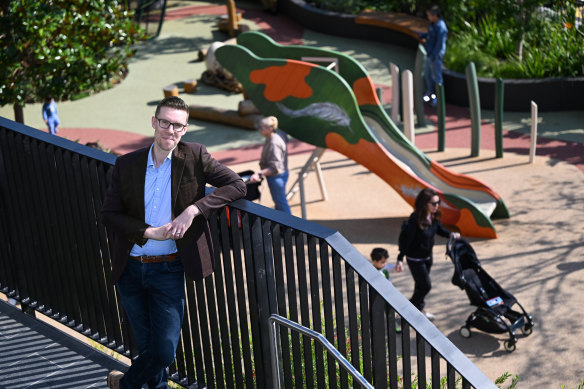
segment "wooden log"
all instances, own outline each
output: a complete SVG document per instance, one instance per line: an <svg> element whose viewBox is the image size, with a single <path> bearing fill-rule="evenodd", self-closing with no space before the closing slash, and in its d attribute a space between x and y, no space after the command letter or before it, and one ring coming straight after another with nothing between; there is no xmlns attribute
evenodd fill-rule
<svg viewBox="0 0 584 389"><path fill-rule="evenodd" d="M255 130L255 123L262 115L253 114L244 116L239 115L238 111L214 107L195 105L189 105L189 118L219 123L225 124L250 130Z"/></svg>
<svg viewBox="0 0 584 389"><path fill-rule="evenodd" d="M238 113L243 116L253 114L260 114L260 112L251 100L245 99L247 100L243 100L238 103Z"/></svg>
<svg viewBox="0 0 584 389"><path fill-rule="evenodd" d="M173 96L178 96L179 92L178 93L178 88L175 84L171 84L164 87L163 90L164 96L165 98Z"/></svg>
<svg viewBox="0 0 584 389"><path fill-rule="evenodd" d="M185 93L192 93L196 92L197 80L192 79L188 79L183 82L183 86Z"/></svg>

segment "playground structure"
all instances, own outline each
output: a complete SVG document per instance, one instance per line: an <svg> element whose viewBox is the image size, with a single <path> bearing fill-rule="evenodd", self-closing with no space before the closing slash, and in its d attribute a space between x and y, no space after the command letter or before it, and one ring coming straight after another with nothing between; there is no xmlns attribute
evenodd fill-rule
<svg viewBox="0 0 584 389"><path fill-rule="evenodd" d="M273 115L279 118L280 128L296 138L321 148L329 148L341 153L367 168L382 179L412 205L418 192L425 187L432 187L440 193L443 203L443 223L457 227L463 235L495 239L497 235L491 218L508 218L509 214L502 198L492 189L480 181L468 176L452 172L429 158L412 144L391 120L381 105L372 81L363 67L349 56L333 51L304 46L281 46L260 32L247 32L238 36L236 45L224 45L215 52L218 61L242 83L247 95L264 115ZM339 73L306 61L308 57L314 62L335 62Z"/></svg>

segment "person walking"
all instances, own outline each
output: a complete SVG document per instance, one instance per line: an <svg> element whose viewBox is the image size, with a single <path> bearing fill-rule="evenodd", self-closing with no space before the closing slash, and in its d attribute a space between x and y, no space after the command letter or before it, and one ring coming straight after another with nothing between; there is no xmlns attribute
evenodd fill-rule
<svg viewBox="0 0 584 389"><path fill-rule="evenodd" d="M42 107L42 112L43 118L48 127L50 134L56 135L58 132L58 127L60 123L60 119L58 115L57 106L55 101L53 97L49 96L45 101Z"/></svg>
<svg viewBox="0 0 584 389"><path fill-rule="evenodd" d="M263 146L259 163L261 169L250 177L250 182L257 182L266 177L272 198L275 204L275 209L291 214L291 211L286 196L286 184L289 178L287 145L288 139L286 133L278 129L278 119L272 115L261 119L256 122L256 128L266 139Z"/></svg>
<svg viewBox="0 0 584 389"><path fill-rule="evenodd" d="M433 106L437 105L436 88L436 84L443 84L442 69L444 56L446 49L446 43L448 31L447 27L441 16L440 10L438 6L434 5L425 12L430 23L427 33L420 34L420 38L425 39L426 61L425 60L424 74L427 91L423 98L425 102L429 102Z"/></svg>
<svg viewBox="0 0 584 389"><path fill-rule="evenodd" d="M433 249L436 234L448 238L459 239L460 233L452 232L443 227L441 222L440 199L437 192L430 188L426 188L417 195L415 202L415 210L409 217L402 240L400 237L398 261L396 271L400 271L405 256L414 281L414 291L410 301L418 310L423 311L428 319L433 320L435 315L424 311L425 305L424 299L431 289L430 270L433 263Z"/></svg>
<svg viewBox="0 0 584 389"><path fill-rule="evenodd" d="M113 371L107 375L108 388L136 389L147 383L150 389L168 388L168 367L174 360L183 318L185 297L184 278L185 273L194 281L200 280L213 272L213 249L208 220L216 209L245 196L246 186L238 175L212 158L203 144L182 142L182 138L188 126L188 105L180 98L173 96L160 101L151 122L154 132L154 143L150 146L119 157L116 161L101 212L102 222L113 234L111 277L116 286L140 352L125 373ZM212 193L205 197L206 183L216 187Z"/></svg>

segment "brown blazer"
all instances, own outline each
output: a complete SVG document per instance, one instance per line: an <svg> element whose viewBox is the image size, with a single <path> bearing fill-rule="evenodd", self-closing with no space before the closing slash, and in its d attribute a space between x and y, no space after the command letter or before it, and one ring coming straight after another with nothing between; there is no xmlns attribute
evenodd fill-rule
<svg viewBox="0 0 584 389"><path fill-rule="evenodd" d="M186 273L195 280L200 280L213 272L213 248L208 219L214 211L246 195L246 186L238 174L213 159L204 146L197 143L179 142L173 153L171 171L171 195L173 219L191 204L196 204L202 214L196 217L182 239L175 241ZM144 190L147 160L150 146L130 153L118 158L112 172L112 178L101 211L101 219L104 225L113 232L114 238L112 257L112 282L117 282L125 268L130 251L134 244L143 245L148 240L142 236L148 226L145 222ZM205 196L206 183L218 188L209 195Z"/></svg>

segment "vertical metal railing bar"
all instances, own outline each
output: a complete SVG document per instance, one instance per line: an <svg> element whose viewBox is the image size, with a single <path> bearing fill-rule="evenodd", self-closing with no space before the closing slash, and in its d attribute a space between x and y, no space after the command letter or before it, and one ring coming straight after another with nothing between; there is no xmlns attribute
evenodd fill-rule
<svg viewBox="0 0 584 389"><path fill-rule="evenodd" d="M64 257L62 271L64 275L64 281L68 283L68 292L72 298L74 304L69 313L68 318L70 318L69 325L77 331L82 332L84 328L83 320L87 317L86 307L82 299L82 295L79 290L83 288L82 280L77 275L79 275L76 264L76 258L72 249L75 245L73 216L70 207L72 200L72 193L68 190L63 190L60 199L57 203L59 208L57 212L61 219L60 222L62 229L61 242L62 240ZM56 167L59 172L58 177L58 186L61 188L67 188L72 178L68 174L70 163L70 152L66 150L55 153Z"/></svg>
<svg viewBox="0 0 584 389"><path fill-rule="evenodd" d="M371 315L369 303L369 287L365 279L358 275L359 295L360 317L361 334L362 373L366 380L370 382L372 381L372 367L371 344Z"/></svg>
<svg viewBox="0 0 584 389"><path fill-rule="evenodd" d="M11 297L17 297L17 273L14 267L16 262L15 257L13 237L13 228L6 228L10 225L14 225L8 220L13 220L10 215L13 210L8 200L10 198L9 189L9 185L8 170L6 166L8 154L5 148L7 142L6 138L7 132L4 128L0 128L0 194L4 201L0 202L0 220L4 221L2 224L0 240L2 243L0 255L7 260L2 261L0 277L0 291Z"/></svg>
<svg viewBox="0 0 584 389"><path fill-rule="evenodd" d="M401 331L402 354L402 362L403 384L403 389L412 389L412 379L411 356L411 346L410 327L408 322L401 317L400 321L402 332Z"/></svg>
<svg viewBox="0 0 584 389"><path fill-rule="evenodd" d="M208 318L206 309L207 303L205 295L205 280L199 280L194 283L195 287L196 297L195 303L197 308L197 312L199 323L201 340L203 352L202 355L204 360L205 372L205 382L207 386L214 387L215 385L214 366Z"/></svg>
<svg viewBox="0 0 584 389"><path fill-rule="evenodd" d="M246 297L245 291L244 272L243 268L244 260L241 255L242 251L241 236L241 232L240 224L243 224L244 213L230 206L230 216L231 224L230 228L232 245L233 260L235 275L235 284L237 292L237 299L239 319L239 326L241 351L243 356L243 367L245 374L245 381L246 387L250 388L253 386L252 359L249 338L249 329L247 303L250 299Z"/></svg>
<svg viewBox="0 0 584 389"><path fill-rule="evenodd" d="M185 285L186 293L186 302L185 317L183 321L183 331L187 330L190 334L189 339L191 344L194 361L194 371L192 371L192 376L194 376L197 382L200 382L202 386L206 379L205 365L203 355L203 349L201 335L200 333L201 327L200 323L198 319L195 286L195 282L190 277L186 276L186 281ZM185 330L184 326L188 326ZM189 348L185 348L186 351Z"/></svg>
<svg viewBox="0 0 584 389"><path fill-rule="evenodd" d="M229 234L229 223L238 223L238 218L232 219L228 219L229 213L229 207L225 211L220 213L220 228L221 240L223 277L227 302L226 309L229 317L228 322L230 338L229 342L231 349L229 354L233 370L231 374L234 376L226 380L228 386L233 387L241 387L243 380L243 374L241 364L241 355L239 347L240 341L238 334L238 325L234 286L235 284L231 253L231 246Z"/></svg>
<svg viewBox="0 0 584 389"><path fill-rule="evenodd" d="M298 280L298 288L300 300L301 322L304 327L310 327L309 291L309 288L307 278L307 271L306 264L307 260L305 250L305 233L297 233L295 242ZM313 363L304 363L304 388L310 389L314 387L314 382ZM312 347L310 339L302 337L303 352L305 357L308 355L312 355Z"/></svg>
<svg viewBox="0 0 584 389"><path fill-rule="evenodd" d="M312 314L312 329L318 333L322 333L322 326L321 305L320 292L321 284L319 281L319 265L317 257L317 248L316 250L317 240L315 236L308 235L307 239L309 271ZM326 387L325 385L324 352L323 348L319 343L315 342L314 347L316 377L317 387L322 388Z"/></svg>
<svg viewBox="0 0 584 389"><path fill-rule="evenodd" d="M351 364L359 371L361 371L359 336L358 319L356 300L356 291L355 274L353 268L345 264L345 280L347 300L346 303L348 308L349 324L349 336L351 360ZM354 381L353 386L355 387L356 383Z"/></svg>
<svg viewBox="0 0 584 389"><path fill-rule="evenodd" d="M107 296L101 262L97 226L97 220L99 217L99 211L95 209L95 202L93 195L91 176L91 159L84 157L80 159L82 183L85 202L80 203L84 216L85 214L84 224L87 230L85 236L90 237L89 241L86 247L87 256L79 259L88 263L88 279L92 281L85 286L91 285L93 303L96 308L96 322L93 328L96 332L94 336L94 340L99 341L103 338L106 331L107 311L107 306L105 300Z"/></svg>
<svg viewBox="0 0 584 389"><path fill-rule="evenodd" d="M336 320L337 348L342 355L347 358L345 327L345 309L344 311L345 304L343 300L343 281L341 271L341 259L339 253L333 250L332 256L333 270L334 297L335 301L335 316ZM340 371L340 386L344 388L348 387L348 375L345 371Z"/></svg>
<svg viewBox="0 0 584 389"><path fill-rule="evenodd" d="M425 387L427 379L426 378L426 374L425 351L426 343L420 333L416 332L416 351L417 365L418 383L418 387Z"/></svg>
<svg viewBox="0 0 584 389"><path fill-rule="evenodd" d="M28 221L27 210L23 203L24 197L24 179L23 172L18 168L22 167L18 156L23 157L22 150L22 135L11 133L8 138L8 148L10 165L7 170L10 175L11 180L9 187L12 191L10 201L14 210L12 222L15 232L13 236L15 239L15 254L17 257L13 259L17 265L20 302L25 304L30 303L30 295L34 296L33 287L29 285L30 281L26 271L28 261L34 253L31 250L33 246L27 237L28 233L25 230L25 223L17 223L18 218ZM23 177L23 183L18 182L17 177Z"/></svg>
<svg viewBox="0 0 584 389"><path fill-rule="evenodd" d="M324 314L325 332L327 340L332 344L334 344L335 335L334 328L333 303L331 285L331 267L330 269L331 258L328 244L322 239L319 240L320 250L320 258L323 307ZM327 356L327 368L329 387L333 388L337 388L337 382L336 365L333 359Z"/></svg>
<svg viewBox="0 0 584 389"><path fill-rule="evenodd" d="M229 348L229 332L227 328L227 324L223 275L220 254L221 245L219 241L217 217L215 213L209 220L214 251L215 270L212 277L207 277L205 281L207 290L208 309L210 318L211 332L213 337L215 366L217 387L222 389L227 381L227 376L233 377L232 370L232 363Z"/></svg>
<svg viewBox="0 0 584 389"><path fill-rule="evenodd" d="M39 250L38 255L35 259L38 273L45 276L39 279L41 283L40 287L43 294L39 299L39 304L36 308L38 312L45 313L49 309L57 318L62 311L63 307L59 305L58 296L63 294L57 292L61 287L54 277L53 271L56 267L54 263L56 258L52 233L54 229L48 215L48 210L53 207L48 202L49 196L45 185L45 181L49 175L46 169L46 165L39 161L42 152L41 144L35 139L31 139L30 146L30 161L32 169L29 175L32 179L34 189L34 193L43 193L32 205L37 216L37 221L34 225L34 232L39 241Z"/></svg>
<svg viewBox="0 0 584 389"><path fill-rule="evenodd" d="M275 283L276 287L277 311L280 316L287 317L286 290L286 283L284 275L285 271L285 267L284 263L286 255L286 242L291 245L291 233L290 229L275 222L272 231L272 237L273 247ZM282 371L285 387L292 388L292 372L290 354L289 331L284 328L280 333L280 342L282 350ZM284 242L284 256L282 255L283 251L282 242Z"/></svg>
<svg viewBox="0 0 584 389"><path fill-rule="evenodd" d="M440 389L441 380L440 373L440 356L432 346L431 348L431 370L432 374L431 378L432 382L432 388L435 389Z"/></svg>
<svg viewBox="0 0 584 389"><path fill-rule="evenodd" d="M65 264L66 259L64 251L63 238L61 234L64 228L61 215L58 210L62 209L60 197L60 188L58 184L58 180L59 172L56 168L56 158L55 154L62 151L56 150L52 145L42 144L39 148L41 160L40 164L45 178L45 196L51 199L51 205L46 208L47 215L49 219L49 225L52 254L47 260L50 264L49 274L54 284L54 288L57 295L55 307L59 315L59 321L64 324L69 324L73 321L71 312L75 309L72 303L73 298L66 298L70 292L69 286L69 282L66 281Z"/></svg>
<svg viewBox="0 0 584 389"><path fill-rule="evenodd" d="M194 372L193 352L191 344L191 332L188 326L189 321L187 318L186 308L183 314L183 319L181 327L181 331L177 348L175 360L176 370L175 372L171 372L170 377L181 385L186 386L191 385L188 381L190 372ZM185 305L187 304L186 297L186 289L185 292ZM194 374L190 375L194 377Z"/></svg>
<svg viewBox="0 0 584 389"><path fill-rule="evenodd" d="M277 315L272 315L269 319L269 323L271 346L273 358L272 363L275 372L281 369L277 367L280 353L278 349L278 345L277 324L288 327L288 328L314 340L315 342L319 342L338 363L340 367L353 377L353 381L357 383L357 388L362 387L368 389L375 389L368 381L363 378L358 369L355 369L353 365L347 361L345 357L321 334L317 332ZM276 374L273 383L274 389L281 387L281 381Z"/></svg>
<svg viewBox="0 0 584 389"><path fill-rule="evenodd" d="M72 155L70 168L72 173L73 182L78 183L75 186L73 200L71 203L71 212L74 216L75 224L75 255L74 262L77 266L82 282L80 288L87 315L84 320L84 329L83 334L95 340L96 338L95 329L97 326L97 307L91 289L95 287L94 283L87 265L87 257L90 255L88 247L89 243L83 238L89 235L87 228L86 221L88 216L83 203L85 196L81 168L81 155L76 153ZM86 287L91 284L91 288Z"/></svg>
<svg viewBox="0 0 584 389"><path fill-rule="evenodd" d="M96 223L99 255L98 256L99 265L101 268L101 279L104 285L105 292L104 297L105 308L104 312L106 323L106 338L104 344L113 349L117 344L116 339L121 339L119 311L115 294L114 286L111 279L111 267L109 246L107 245L105 227L101 222L100 214L105 194L104 188L105 180L105 171L103 163L97 161L92 158L91 167L91 177L96 216Z"/></svg>
<svg viewBox="0 0 584 389"><path fill-rule="evenodd" d="M254 217L251 224L252 240L253 266L251 269L255 278L255 287L254 291L257 303L254 307L249 308L257 311L258 322L257 323L257 330L259 334L267 334L267 319L270 313L270 308L268 292L266 262L271 261L271 249L270 245L265 245L265 240L271 241L270 236L270 222L259 217ZM256 370L257 387L264 387L265 382L271 382L272 377L271 372L269 345L264 337L258 336L254 341L254 349L257 341L257 356L255 360Z"/></svg>
<svg viewBox="0 0 584 389"><path fill-rule="evenodd" d="M285 235L285 257L286 273L288 297L289 317L291 321L299 322L298 301L298 295L297 291L298 287L296 283L296 269L295 265L297 260L294 255L294 242L296 238L297 231L292 232L292 231L288 229ZM300 338L298 333L292 332L290 336L291 337L292 351L292 356L294 371L293 375L296 388L300 389L303 388L301 354ZM288 380L286 383L289 384Z"/></svg>
<svg viewBox="0 0 584 389"><path fill-rule="evenodd" d="M450 389L455 389L456 387L456 372L452 365L449 363L447 363L447 388Z"/></svg>
<svg viewBox="0 0 584 389"><path fill-rule="evenodd" d="M399 381L398 370L397 338L396 328L395 311L390 307L386 305L385 309L386 315L386 325L388 336L388 349L389 365L390 387L392 389L397 389L397 385Z"/></svg>
<svg viewBox="0 0 584 389"><path fill-rule="evenodd" d="M259 304L256 284L254 256L252 245L252 225L255 224L259 226L259 217L245 212L242 216L243 248L245 263L249 308L253 357L253 368L256 384L259 388L259 381L263 379L263 360L261 356L262 349L260 331L258 305Z"/></svg>
<svg viewBox="0 0 584 389"><path fill-rule="evenodd" d="M374 290L370 290L372 341L373 371L373 383L377 389L387 388L387 380L388 374L387 365L385 319L385 307L382 297Z"/></svg>

